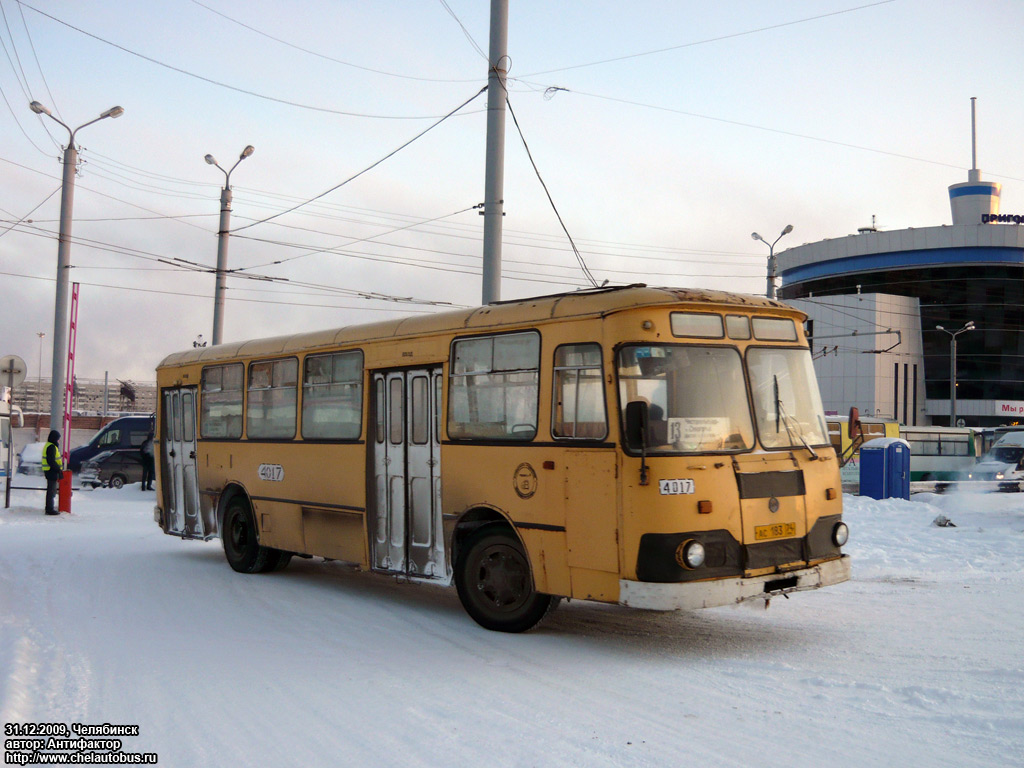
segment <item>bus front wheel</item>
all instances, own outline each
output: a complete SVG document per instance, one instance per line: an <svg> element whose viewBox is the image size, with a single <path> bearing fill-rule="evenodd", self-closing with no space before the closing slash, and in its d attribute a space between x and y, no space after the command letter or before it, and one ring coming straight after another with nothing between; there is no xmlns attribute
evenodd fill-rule
<svg viewBox="0 0 1024 768"><path fill-rule="evenodd" d="M460 600L468 614L480 625L491 630L507 632L523 632L535 626L558 602L550 595L538 593L533 589L528 559L516 537L502 525L486 525L471 534L460 549L455 568L455 581Z"/></svg>
<svg viewBox="0 0 1024 768"><path fill-rule="evenodd" d="M254 520L250 507L244 499L236 498L229 502L224 518L223 542L226 558L233 569L242 573L260 573L282 568L290 559L290 555L282 562L283 557L286 553L259 544Z"/></svg>

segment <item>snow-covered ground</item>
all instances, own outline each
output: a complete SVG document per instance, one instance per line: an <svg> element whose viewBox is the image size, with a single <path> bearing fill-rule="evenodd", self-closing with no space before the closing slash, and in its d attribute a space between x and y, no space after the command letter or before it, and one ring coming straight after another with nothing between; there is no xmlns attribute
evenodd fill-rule
<svg viewBox="0 0 1024 768"><path fill-rule="evenodd" d="M151 518L155 495L133 487L75 493L72 516L43 517L41 493L15 492L12 510L0 510L0 723L44 722L139 725L139 735L124 738L123 752L155 752L165 766L711 766L1024 766L1024 494L918 496L911 502L844 497L854 576L847 584L770 603L669 615L580 602L564 604L536 631L516 636L483 631L464 614L453 590L404 583L320 561L296 560L285 572L244 577L227 567L219 543L184 542L161 534ZM950 518L957 527L933 526L939 514Z"/></svg>

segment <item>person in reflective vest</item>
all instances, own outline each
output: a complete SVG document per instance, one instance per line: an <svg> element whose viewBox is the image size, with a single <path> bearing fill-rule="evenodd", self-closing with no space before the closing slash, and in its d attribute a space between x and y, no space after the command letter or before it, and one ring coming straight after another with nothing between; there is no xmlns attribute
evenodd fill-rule
<svg viewBox="0 0 1024 768"><path fill-rule="evenodd" d="M45 515L56 515L60 513L55 509L54 502L57 494L59 482L63 475L63 465L61 453L59 446L60 434L57 430L51 430L43 451L41 464L46 481Z"/></svg>

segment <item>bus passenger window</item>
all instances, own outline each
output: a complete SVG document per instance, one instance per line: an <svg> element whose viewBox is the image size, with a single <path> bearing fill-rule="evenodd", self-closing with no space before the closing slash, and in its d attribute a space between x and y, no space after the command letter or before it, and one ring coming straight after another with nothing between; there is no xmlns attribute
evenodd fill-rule
<svg viewBox="0 0 1024 768"><path fill-rule="evenodd" d="M453 343L449 389L448 432L450 438L525 441L533 440L537 431L540 337L535 331L487 337L479 337L457 340Z"/></svg>
<svg viewBox="0 0 1024 768"><path fill-rule="evenodd" d="M230 365L205 367L202 372L200 398L200 436L204 438L240 438L242 434L243 382L243 365L239 363Z"/></svg>
<svg viewBox="0 0 1024 768"><path fill-rule="evenodd" d="M557 438L602 439L607 436L607 423L601 362L601 347L597 344L560 345L555 351L554 360L552 402L552 435Z"/></svg>
<svg viewBox="0 0 1024 768"><path fill-rule="evenodd" d="M249 382L247 412L247 437L261 439L290 439L295 437L297 398L297 358L251 363L249 369Z"/></svg>
<svg viewBox="0 0 1024 768"><path fill-rule="evenodd" d="M363 361L362 351L356 350L334 354L309 356L304 360L302 416L302 438L349 440L358 439L361 433ZM381 411L377 418L384 418Z"/></svg>

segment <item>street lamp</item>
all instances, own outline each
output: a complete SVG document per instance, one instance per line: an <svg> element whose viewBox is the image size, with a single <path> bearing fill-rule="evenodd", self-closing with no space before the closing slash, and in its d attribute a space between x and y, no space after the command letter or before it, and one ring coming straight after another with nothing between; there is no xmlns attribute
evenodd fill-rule
<svg viewBox="0 0 1024 768"><path fill-rule="evenodd" d="M942 331L950 336L950 352L951 362L950 375L951 379L950 388L950 416L949 427L956 427L956 338L960 333L976 329L973 321L968 321L962 328L954 332L947 330L942 325L937 325L936 329Z"/></svg>
<svg viewBox="0 0 1024 768"><path fill-rule="evenodd" d="M76 133L83 128L103 119L120 117L125 111L121 106L115 106L105 111L96 118L73 129L52 114L50 110L38 101L32 101L29 106L34 113L46 116L63 126L69 132L69 141L64 150L62 192L59 231L55 313L53 345L52 385L50 407L50 419L51 429L55 429L56 418L63 418L64 411L65 367L67 359L68 329L68 298L70 259L70 245L75 174L78 160L78 152L74 142Z"/></svg>
<svg viewBox="0 0 1024 768"><path fill-rule="evenodd" d="M224 304L224 294L226 287L227 254L232 193L230 186L230 174L241 161L253 154L255 148L251 145L247 145L231 169L226 171L220 166L211 154L204 155L206 163L215 166L225 174L225 184L221 193L221 199L220 222L218 236L218 247L212 345L221 345L223 324Z"/></svg>
<svg viewBox="0 0 1024 768"><path fill-rule="evenodd" d="M769 246L770 252L768 263L766 296L771 299L775 299L777 297L775 280L777 271L776 264L777 266L776 258L774 254L774 246L781 238L793 230L793 226L790 224L785 227L775 241L769 244L765 239L756 232L751 235L752 239L760 241Z"/></svg>

